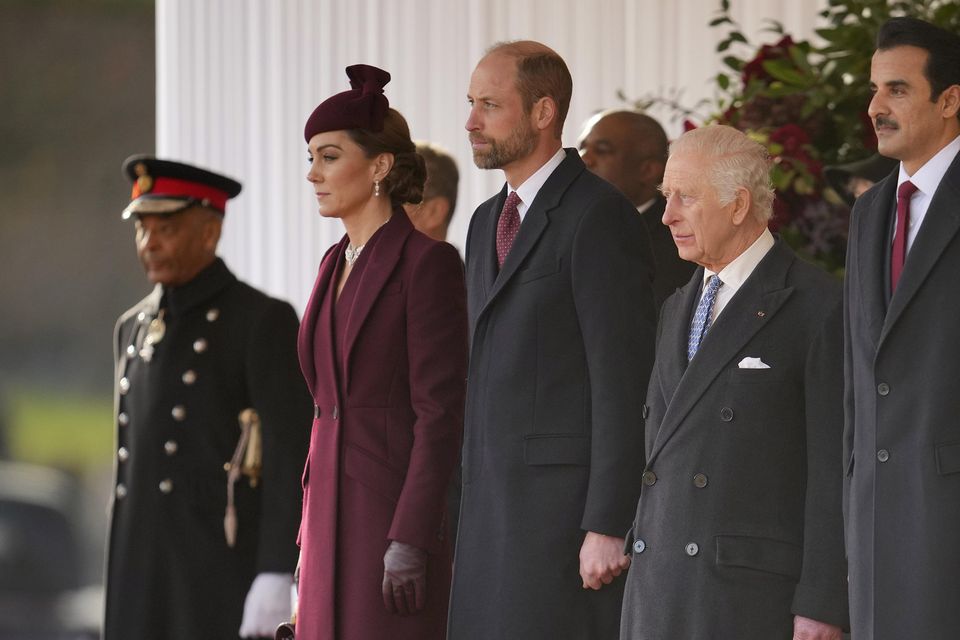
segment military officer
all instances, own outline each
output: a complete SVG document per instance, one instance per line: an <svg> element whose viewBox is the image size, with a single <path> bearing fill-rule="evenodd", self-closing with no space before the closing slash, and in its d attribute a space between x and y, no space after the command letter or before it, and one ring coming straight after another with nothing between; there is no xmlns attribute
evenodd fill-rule
<svg viewBox="0 0 960 640"><path fill-rule="evenodd" d="M115 333L116 478L109 537L104 638L172 639L272 636L272 630L290 617L290 588L297 555L296 541L301 501L300 477L308 443L312 404L299 369L296 352L297 318L292 307L239 281L215 254L227 201L239 193L242 185L231 179L190 165L136 155L124 162L124 172L133 182L132 201L122 215L135 220L137 253L154 290L120 318Z"/></svg>

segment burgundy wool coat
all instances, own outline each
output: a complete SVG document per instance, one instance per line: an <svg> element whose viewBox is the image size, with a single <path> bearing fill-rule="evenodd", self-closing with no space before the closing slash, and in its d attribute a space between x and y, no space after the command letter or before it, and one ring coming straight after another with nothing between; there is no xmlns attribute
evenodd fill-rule
<svg viewBox="0 0 960 640"><path fill-rule="evenodd" d="M415 231L405 213L399 208L370 245L366 267L352 274L360 277L347 322L340 330L346 336L339 366L335 364L331 315L320 312L328 287L336 286L337 264L348 241L346 236L325 255L300 329L298 345L301 366L315 403L310 449L303 477L304 501L300 534L301 564L297 634L299 640L425 640L444 637L451 571L451 547L445 519L446 492L457 461L462 432L467 354L467 325L463 267L456 249ZM414 616L388 614L382 600L383 557L392 539L429 551L426 608Z"/></svg>

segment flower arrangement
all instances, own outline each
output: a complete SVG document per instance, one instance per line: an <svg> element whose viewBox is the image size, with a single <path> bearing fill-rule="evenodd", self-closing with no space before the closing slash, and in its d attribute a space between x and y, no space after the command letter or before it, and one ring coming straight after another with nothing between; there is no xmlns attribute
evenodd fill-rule
<svg viewBox="0 0 960 640"><path fill-rule="evenodd" d="M849 211L843 201L826 184L822 167L861 159L876 152L876 138L866 110L870 99L869 75L876 34L881 24L894 15L911 15L953 30L960 30L960 4L953 0L828 0L828 6L819 14L826 26L815 31L822 45L792 38L779 22L771 21L768 30L776 36L776 43L752 46L730 14L730 0L721 0L720 7L710 26L727 28L727 36L717 45L717 53L723 56L724 70L715 76L716 97L691 109L683 107L676 98L651 97L635 101L635 107L644 110L655 104L665 104L684 120L684 129L695 128L698 122L733 125L766 146L774 161L772 179L777 195L771 227L806 258L839 275L843 274ZM745 56L736 55L737 50L748 52Z"/></svg>

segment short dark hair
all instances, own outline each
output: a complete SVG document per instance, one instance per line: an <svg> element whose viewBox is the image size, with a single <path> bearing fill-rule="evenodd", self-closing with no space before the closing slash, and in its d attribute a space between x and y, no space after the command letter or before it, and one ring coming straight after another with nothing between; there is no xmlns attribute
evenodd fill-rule
<svg viewBox="0 0 960 640"><path fill-rule="evenodd" d="M444 197L449 203L449 209L445 223L450 223L457 201L459 174L457 166L454 160L446 151L435 145L423 142L417 142L417 151L425 161L427 177L423 192L423 200L425 201L434 197Z"/></svg>
<svg viewBox="0 0 960 640"><path fill-rule="evenodd" d="M899 17L890 19L882 25L878 33L876 44L878 50L884 51L900 46L913 46L927 51L928 57L923 73L931 86L931 101L935 102L947 87L960 84L960 36L920 19L909 17Z"/></svg>
<svg viewBox="0 0 960 640"><path fill-rule="evenodd" d="M558 140L561 136L564 122L568 112L572 94L572 77L562 57L549 47L541 43L533 41L509 41L495 44L487 50L486 55L497 53L508 55L516 60L517 70L517 87L522 99L524 111L529 114L535 102L544 97L550 97L557 104L557 116L555 124L555 134Z"/></svg>

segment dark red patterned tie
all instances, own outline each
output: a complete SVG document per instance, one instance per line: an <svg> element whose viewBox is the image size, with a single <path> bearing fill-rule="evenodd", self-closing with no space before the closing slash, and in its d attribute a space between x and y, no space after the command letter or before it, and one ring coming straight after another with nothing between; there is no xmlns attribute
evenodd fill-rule
<svg viewBox="0 0 960 640"><path fill-rule="evenodd" d="M513 244L520 227L521 222L518 210L518 206L521 201L516 191L512 191L507 197L498 220L496 240L496 245L498 261L498 266L502 268L504 262Z"/></svg>
<svg viewBox="0 0 960 640"><path fill-rule="evenodd" d="M918 189L912 182L906 181L898 187L897 204L897 215L895 235L891 254L890 271L891 293L895 290L905 262L910 213L910 203L911 197Z"/></svg>

